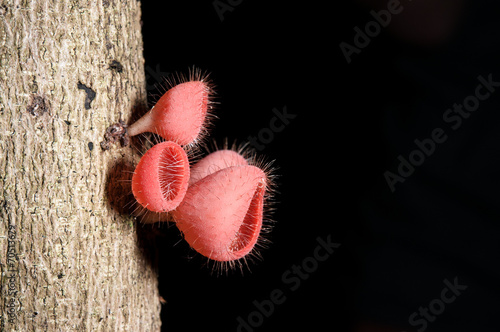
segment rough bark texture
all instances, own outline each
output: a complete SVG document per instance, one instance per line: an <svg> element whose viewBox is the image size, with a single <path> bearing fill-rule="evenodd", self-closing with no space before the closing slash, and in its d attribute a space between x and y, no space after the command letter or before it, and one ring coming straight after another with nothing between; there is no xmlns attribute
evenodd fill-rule
<svg viewBox="0 0 500 332"><path fill-rule="evenodd" d="M1 0L0 9L0 331L160 331L160 307L156 270L147 249L140 245L144 228L122 211L128 199L127 170L132 169L138 158L131 148L112 147L109 151L102 151L99 144L109 124L129 119L133 110L143 107L146 98L139 2L120 0L74 1L69 0Z"/></svg>

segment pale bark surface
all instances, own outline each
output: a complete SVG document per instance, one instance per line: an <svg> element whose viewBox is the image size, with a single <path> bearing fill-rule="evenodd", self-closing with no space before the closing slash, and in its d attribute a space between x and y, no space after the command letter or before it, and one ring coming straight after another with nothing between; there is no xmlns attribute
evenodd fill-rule
<svg viewBox="0 0 500 332"><path fill-rule="evenodd" d="M145 230L121 209L129 201L129 190L126 179L138 157L131 147L121 148L117 145L104 152L99 145L108 126L120 120L128 120L132 111L143 106L146 98L139 1L112 0L82 1L58 0L2 0L0 7L0 320L0 330L11 331L159 331L161 323L156 268L136 231Z"/></svg>

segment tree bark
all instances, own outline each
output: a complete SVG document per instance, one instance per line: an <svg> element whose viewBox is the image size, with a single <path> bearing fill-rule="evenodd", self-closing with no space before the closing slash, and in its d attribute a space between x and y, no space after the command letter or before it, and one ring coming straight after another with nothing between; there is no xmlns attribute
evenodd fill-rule
<svg viewBox="0 0 500 332"><path fill-rule="evenodd" d="M129 119L133 110L142 109L146 102L144 65L139 2L120 0L75 1L69 0L1 0L0 9L0 331L160 331L160 300L152 249L142 244L144 228L123 211L130 198L129 172L139 157L131 147L112 146L110 150L104 152L99 145L109 124Z"/></svg>

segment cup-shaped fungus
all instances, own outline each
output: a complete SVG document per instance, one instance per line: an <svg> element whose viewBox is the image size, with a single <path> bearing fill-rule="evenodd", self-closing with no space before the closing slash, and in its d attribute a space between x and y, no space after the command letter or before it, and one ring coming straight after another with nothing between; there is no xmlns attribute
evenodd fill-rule
<svg viewBox="0 0 500 332"><path fill-rule="evenodd" d="M233 150L229 150L225 149L215 151L209 154L197 162L191 169L189 184L190 185L207 176L224 168L235 166L241 166L248 165L247 160L240 154Z"/></svg>
<svg viewBox="0 0 500 332"><path fill-rule="evenodd" d="M196 80L178 84L167 91L156 103L151 110L137 121L128 127L127 132L129 136L134 136L146 132L156 133L166 140L175 142L181 145L186 145L194 142L198 137L203 129L207 117L207 113L211 89L208 83L203 80Z"/></svg>
<svg viewBox="0 0 500 332"><path fill-rule="evenodd" d="M257 167L248 165L227 167L206 176L189 186L183 201L172 213L177 226L190 246L201 254L215 261L233 261L242 258L251 252L257 242L262 226L263 219L264 199L267 183L266 173Z"/></svg>
<svg viewBox="0 0 500 332"><path fill-rule="evenodd" d="M190 175L189 161L186 153L182 147L175 142L167 141L155 145L142 156L136 168L132 177L132 191L138 203L143 207L154 212L167 212L176 208L182 201L186 192Z"/></svg>

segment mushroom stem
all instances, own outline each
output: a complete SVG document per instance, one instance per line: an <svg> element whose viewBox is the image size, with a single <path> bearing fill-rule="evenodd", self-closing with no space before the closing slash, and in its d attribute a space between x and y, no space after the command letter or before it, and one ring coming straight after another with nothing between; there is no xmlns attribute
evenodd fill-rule
<svg viewBox="0 0 500 332"><path fill-rule="evenodd" d="M142 117L127 128L127 134L130 136L135 136L142 133L149 131L153 124L153 119L152 114L154 107L144 115Z"/></svg>

